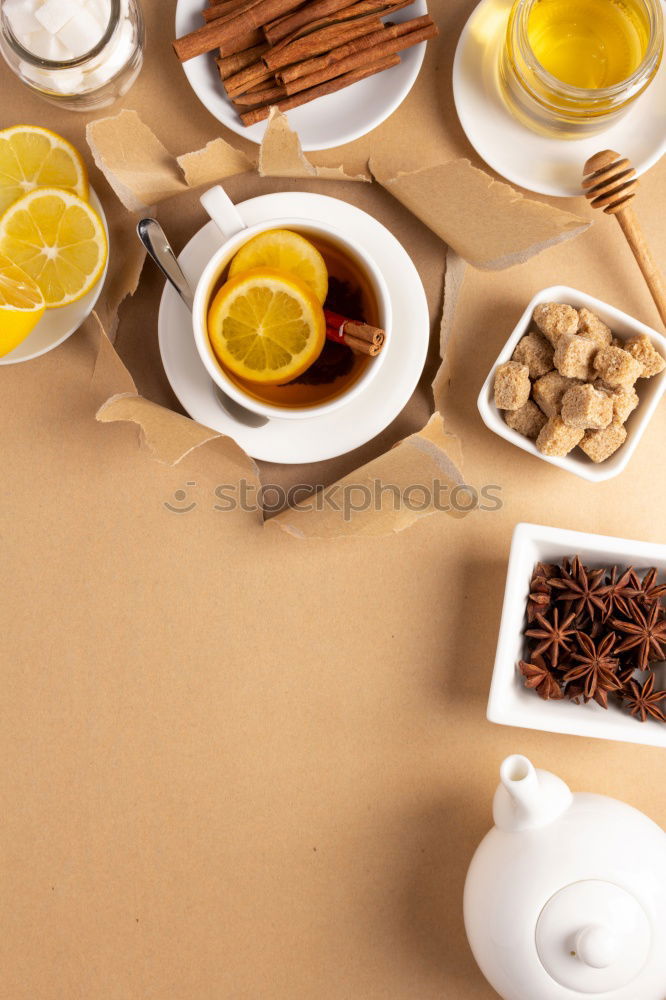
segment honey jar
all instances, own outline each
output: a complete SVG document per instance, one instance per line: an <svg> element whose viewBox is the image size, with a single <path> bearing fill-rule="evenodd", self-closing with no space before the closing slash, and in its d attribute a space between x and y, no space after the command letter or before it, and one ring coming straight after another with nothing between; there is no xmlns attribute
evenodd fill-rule
<svg viewBox="0 0 666 1000"><path fill-rule="evenodd" d="M499 73L504 98L512 113L535 131L564 138L580 138L607 128L622 115L649 85L657 73L663 53L664 33L661 0L516 0L510 12L505 42L500 59Z"/></svg>

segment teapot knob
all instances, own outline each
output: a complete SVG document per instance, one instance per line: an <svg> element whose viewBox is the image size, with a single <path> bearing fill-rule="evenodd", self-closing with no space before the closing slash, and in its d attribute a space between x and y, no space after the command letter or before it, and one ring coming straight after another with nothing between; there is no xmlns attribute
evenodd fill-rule
<svg viewBox="0 0 666 1000"><path fill-rule="evenodd" d="M578 956L587 966L597 969L605 969L612 965L617 958L618 948L617 938L609 928L602 925L593 924L584 928L579 932L576 942L576 952Z"/></svg>

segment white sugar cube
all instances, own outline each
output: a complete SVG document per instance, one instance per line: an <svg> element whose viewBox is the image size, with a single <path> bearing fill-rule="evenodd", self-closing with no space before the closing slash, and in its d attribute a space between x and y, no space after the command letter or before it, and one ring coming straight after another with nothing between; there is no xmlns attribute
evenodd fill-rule
<svg viewBox="0 0 666 1000"><path fill-rule="evenodd" d="M7 18L12 31L17 40L24 45L24 40L32 33L41 32L43 29L39 22L34 15L34 6L29 3L24 3L23 0L13 0L4 4L3 11Z"/></svg>
<svg viewBox="0 0 666 1000"><path fill-rule="evenodd" d="M58 37L75 56L83 55L92 49L101 39L103 32L98 21L85 9L81 9L79 13L68 21L58 32Z"/></svg>
<svg viewBox="0 0 666 1000"><path fill-rule="evenodd" d="M53 91L63 94L75 94L79 92L85 75L79 69L67 69L65 70L60 70L50 73L50 86Z"/></svg>
<svg viewBox="0 0 666 1000"><path fill-rule="evenodd" d="M73 16L78 14L81 9L78 3L72 3L71 0L46 0L43 4L35 10L35 16L42 26L53 35L57 34L60 30Z"/></svg>
<svg viewBox="0 0 666 1000"><path fill-rule="evenodd" d="M109 22L111 10L109 0L87 0L85 7L90 14L95 18L103 32L106 28Z"/></svg>
<svg viewBox="0 0 666 1000"><path fill-rule="evenodd" d="M57 36L53 36L42 29L40 32L31 35L29 43L25 46L27 50L40 58L55 61L61 61L73 58L67 47L60 42Z"/></svg>
<svg viewBox="0 0 666 1000"><path fill-rule="evenodd" d="M132 24L128 21L123 21L116 40L108 52L102 68L107 80L120 71L126 64L130 58L134 47L134 36Z"/></svg>

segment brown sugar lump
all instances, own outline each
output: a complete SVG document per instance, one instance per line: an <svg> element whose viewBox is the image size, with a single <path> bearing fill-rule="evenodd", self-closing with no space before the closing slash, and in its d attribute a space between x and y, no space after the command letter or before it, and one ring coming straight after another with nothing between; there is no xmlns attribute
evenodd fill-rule
<svg viewBox="0 0 666 1000"><path fill-rule="evenodd" d="M599 349L596 342L577 335L565 335L558 339L554 353L554 361L555 367L563 376L587 380L590 376L592 365L592 360Z"/></svg>
<svg viewBox="0 0 666 1000"><path fill-rule="evenodd" d="M533 314L533 318L539 330L554 347L561 336L575 334L578 328L579 318L577 311L570 305L551 302L545 302L536 306Z"/></svg>
<svg viewBox="0 0 666 1000"><path fill-rule="evenodd" d="M623 387L631 389L642 370L642 365L626 350L611 345L598 351L594 358L593 367L600 378L611 388Z"/></svg>
<svg viewBox="0 0 666 1000"><path fill-rule="evenodd" d="M587 431L580 443L580 447L594 463L599 463L604 461L608 458L623 444L627 437L627 430L621 423L613 421L609 426L603 429Z"/></svg>
<svg viewBox="0 0 666 1000"><path fill-rule="evenodd" d="M637 361L641 364L642 370L639 377L648 378L660 373L666 368L666 361L658 351L653 346L649 338L645 335L640 335L629 339L624 344L624 349Z"/></svg>
<svg viewBox="0 0 666 1000"><path fill-rule="evenodd" d="M520 340L512 356L513 360L528 367L530 379L536 379L554 369L553 358L554 348L539 332L530 332Z"/></svg>
<svg viewBox="0 0 666 1000"><path fill-rule="evenodd" d="M549 418L541 430L536 440L536 447L544 455L551 456L564 457L580 443L585 433L583 429L567 426L559 415Z"/></svg>
<svg viewBox="0 0 666 1000"><path fill-rule="evenodd" d="M625 423L631 413L639 405L639 399L638 395L633 387L626 388L620 387L611 392L610 396L613 406L613 420L621 424Z"/></svg>
<svg viewBox="0 0 666 1000"><path fill-rule="evenodd" d="M578 327L578 334L584 338L596 342L599 347L605 346L611 343L612 335L610 328L600 320L598 316L586 308L582 306L578 311L579 320Z"/></svg>
<svg viewBox="0 0 666 1000"><path fill-rule="evenodd" d="M494 392L495 404L499 409L508 410L519 410L529 399L531 384L527 366L513 361L509 361L499 366L496 371L494 383Z"/></svg>
<svg viewBox="0 0 666 1000"><path fill-rule="evenodd" d="M596 389L589 383L574 386L567 390L562 399L561 418L567 426L583 429L600 429L609 425L613 418L613 403L610 395Z"/></svg>
<svg viewBox="0 0 666 1000"><path fill-rule="evenodd" d="M566 391L574 385L579 384L577 380L571 379L562 375L557 371L552 371L543 376L534 383L533 390L533 398L546 416L552 417L560 413L562 399Z"/></svg>
<svg viewBox="0 0 666 1000"><path fill-rule="evenodd" d="M542 428L546 422L546 416L532 400L528 400L520 409L506 412L504 418L507 425L526 437L533 439L537 438Z"/></svg>

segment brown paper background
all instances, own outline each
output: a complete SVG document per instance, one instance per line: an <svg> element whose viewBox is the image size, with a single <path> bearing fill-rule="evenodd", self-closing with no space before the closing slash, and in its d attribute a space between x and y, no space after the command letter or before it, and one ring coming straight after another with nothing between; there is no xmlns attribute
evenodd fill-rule
<svg viewBox="0 0 666 1000"><path fill-rule="evenodd" d="M658 411L627 472L606 484L590 485L526 455L487 432L475 409L475 396L500 347L533 291L549 283L572 283L660 328L654 308L612 220L602 220L582 236L507 272L465 271L456 309L448 318L448 363L436 390L449 430L460 437L468 483L502 485L503 510L456 519L437 513L389 537L301 539L245 514L214 511L212 490L242 473L218 439L203 443L174 465L157 459L132 423L95 421L95 412L115 393L132 393L132 382L110 354L98 359L99 333L92 322L50 356L2 370L2 489L0 545L5 595L0 607L3 694L0 703L1 1000L274 998L488 1000L495 995L476 969L463 936L461 894L466 865L487 828L498 763L517 749L580 788L617 795L664 823L663 754L659 750L491 726L484 718L512 526L522 519L663 542L663 407ZM437 162L443 149L473 158L452 115L448 85L453 48L471 5L433 3L443 30L411 97L370 140L407 169ZM172 7L145 0L149 42L146 69L123 103L137 110L175 154L201 148L220 132L167 57ZM385 222L412 254L426 286L435 329L441 310L444 246L376 184L270 181L248 174L225 182L234 199L298 187L352 200ZM138 388L149 400L175 408L157 353L155 318L162 281L147 267L135 298L122 307L116 345ZM83 146L85 116L67 115L33 99L0 67L2 124L23 120L50 125ZM637 207L658 260L666 261L666 225L660 212L666 175L662 164L645 177ZM429 386L439 364L435 334L423 387L381 440L382 449L423 427L432 409ZM195 192L161 205L159 215L179 248L204 219ZM332 482L376 454L376 443L309 473ZM362 171L368 146L362 141L347 150L311 155L313 161ZM172 514L163 506L187 482L198 507L188 514ZM94 168L91 175L114 225L121 208ZM584 216L582 201L557 203Z"/></svg>

